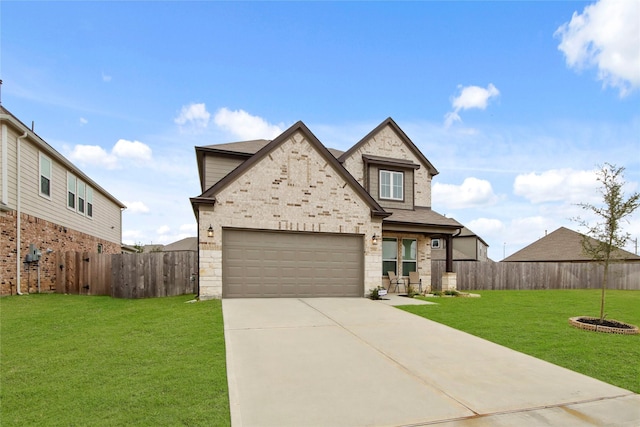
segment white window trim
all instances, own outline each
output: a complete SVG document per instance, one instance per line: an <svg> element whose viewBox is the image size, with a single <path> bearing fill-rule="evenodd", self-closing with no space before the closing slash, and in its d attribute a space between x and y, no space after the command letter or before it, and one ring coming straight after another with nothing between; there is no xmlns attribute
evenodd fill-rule
<svg viewBox="0 0 640 427"><path fill-rule="evenodd" d="M382 263L383 261L383 267L385 261L390 262L395 262L396 265L394 273L398 274L398 239L396 238L383 238L383 245L385 240L390 241L394 241L396 250L395 259L385 259L383 255ZM383 271L383 276L388 276L387 271Z"/></svg>
<svg viewBox="0 0 640 427"><path fill-rule="evenodd" d="M68 209L74 211L76 211L77 205L77 181L78 181L77 177L69 172L67 172L67 189L66 204ZM73 189L74 205L73 207L69 206L69 193L71 192L69 188L70 180L71 179L75 180L74 181Z"/></svg>
<svg viewBox="0 0 640 427"><path fill-rule="evenodd" d="M93 219L93 210L94 206L93 199L93 188L92 188L88 185L86 185L86 197L85 201L86 203L85 210L87 218ZM91 206L91 213L89 207L89 206Z"/></svg>
<svg viewBox="0 0 640 427"><path fill-rule="evenodd" d="M53 186L53 182L52 178L53 172L53 163L51 159L47 156L41 152L39 152L39 163L38 186L38 192L40 196L48 200L52 200ZM49 180L49 193L48 195L42 192L42 178L43 176ZM42 167L43 159L46 159L49 163L50 168L49 172L49 176L43 175Z"/></svg>
<svg viewBox="0 0 640 427"><path fill-rule="evenodd" d="M404 201L404 173L402 172L379 169L379 191L380 199L399 201ZM390 177L389 188L389 197L383 196L382 185L382 177L383 173L387 173ZM394 185L399 178L401 186L401 197L394 197Z"/></svg>
<svg viewBox="0 0 640 427"><path fill-rule="evenodd" d="M441 243L439 238L434 238L432 239L431 240L431 248L434 249L441 249Z"/></svg>
<svg viewBox="0 0 640 427"><path fill-rule="evenodd" d="M76 202L77 208L77 212L81 215L86 216L86 191L87 187L86 183L78 179L77 184L77 204ZM82 183L84 190L83 194L81 194L80 189ZM82 210L80 210L81 205L80 201L82 200Z"/></svg>
<svg viewBox="0 0 640 427"><path fill-rule="evenodd" d="M418 243L417 239L413 238L403 238L402 241L402 271L404 274L404 264L406 263L410 263L415 264L416 268L414 271L418 271ZM415 259L411 259L405 260L404 255L404 241L408 241L415 242L416 248L415 246L416 252Z"/></svg>

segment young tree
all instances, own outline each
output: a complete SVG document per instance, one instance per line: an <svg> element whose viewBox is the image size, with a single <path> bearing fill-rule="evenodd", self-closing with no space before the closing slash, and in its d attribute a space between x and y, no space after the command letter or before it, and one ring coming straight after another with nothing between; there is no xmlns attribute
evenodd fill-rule
<svg viewBox="0 0 640 427"><path fill-rule="evenodd" d="M604 267L604 278L602 284L600 315L600 323L604 320L605 293L607 286L609 265L622 255L619 249L624 247L630 235L622 231L621 222L626 218L632 215L640 205L640 194L636 192L632 194L625 200L623 190L625 184L623 172L625 168L606 163L597 170L597 179L600 184L598 191L603 197L601 206L595 206L588 203L581 203L577 205L598 217L597 222L593 223L577 218L578 223L588 230L582 241L583 251L595 261L602 263Z"/></svg>

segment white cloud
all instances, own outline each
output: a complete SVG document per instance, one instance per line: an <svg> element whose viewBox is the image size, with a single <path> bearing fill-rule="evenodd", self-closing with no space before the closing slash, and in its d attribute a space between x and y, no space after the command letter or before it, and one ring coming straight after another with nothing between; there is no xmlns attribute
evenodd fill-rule
<svg viewBox="0 0 640 427"><path fill-rule="evenodd" d="M466 225L467 227L479 236L495 236L500 234L505 230L505 226L502 221L497 219L483 218L479 218L468 222Z"/></svg>
<svg viewBox="0 0 640 427"><path fill-rule="evenodd" d="M171 230L169 226L165 225L163 225L156 230L156 231L159 235L163 235L169 233L170 229Z"/></svg>
<svg viewBox="0 0 640 427"><path fill-rule="evenodd" d="M253 116L243 110L235 110L231 111L226 108L221 108L216 113L214 117L214 121L217 126L231 133L240 138L249 140L256 139L273 139L282 133L284 125L281 123L278 125L270 124L264 119L258 116Z"/></svg>
<svg viewBox="0 0 640 427"><path fill-rule="evenodd" d="M133 201L131 202L125 201L122 202L127 206L127 211L133 213L145 213L149 212L149 208L143 203L145 202L137 201Z"/></svg>
<svg viewBox="0 0 640 427"><path fill-rule="evenodd" d="M87 124L88 124L88 120L86 118L82 117L81 116L79 120L81 125L81 126Z"/></svg>
<svg viewBox="0 0 640 427"><path fill-rule="evenodd" d="M75 161L87 165L99 166L108 169L115 169L117 166L117 157L112 154L110 154L100 146L92 145L76 145L68 156L73 161Z"/></svg>
<svg viewBox="0 0 640 427"><path fill-rule="evenodd" d="M183 128L189 126L192 130L197 131L207 128L211 115L206 109L206 105L203 103L194 103L184 106L183 106L178 116L174 120L174 122Z"/></svg>
<svg viewBox="0 0 640 427"><path fill-rule="evenodd" d="M567 65L571 68L579 70L595 66L598 70L598 78L606 85L618 88L622 97L626 95L640 86L640 2L636 0L601 0L585 7L582 14L575 11L570 21L559 27L554 34L562 40L557 48L564 53Z"/></svg>
<svg viewBox="0 0 640 427"><path fill-rule="evenodd" d="M478 86L469 86L463 87L459 84L458 88L460 94L453 98L452 103L453 111L446 114L445 117L445 126L447 127L451 126L454 122L462 122L461 118L459 114L460 110L475 109L485 110L488 105L490 99L497 97L501 93L494 85L490 83L486 89Z"/></svg>
<svg viewBox="0 0 640 427"><path fill-rule="evenodd" d="M432 188L433 205L440 206L444 206L450 209L456 209L483 206L494 204L499 198L494 194L491 182L473 177L470 177L465 179L461 185L435 183Z"/></svg>
<svg viewBox="0 0 640 427"><path fill-rule="evenodd" d="M123 159L127 159L143 161L147 162L151 160L152 154L151 148L145 144L138 141L128 141L120 138L115 144L110 153L100 146L94 145L76 145L68 155L69 159L84 165L89 165L102 167L108 169L115 169L119 167L119 161Z"/></svg>
<svg viewBox="0 0 640 427"><path fill-rule="evenodd" d="M139 230L123 230L122 235L123 244L124 243L129 245L133 245L140 242L143 236L143 233Z"/></svg>
<svg viewBox="0 0 640 427"><path fill-rule="evenodd" d="M188 224L182 224L179 228L180 231L184 233L190 233L190 235L195 235L197 232L197 224L195 223L190 223Z"/></svg>
<svg viewBox="0 0 640 427"><path fill-rule="evenodd" d="M107 82L105 83L111 82L112 78L112 76L108 75L103 72L101 74L103 82Z"/></svg>
<svg viewBox="0 0 640 427"><path fill-rule="evenodd" d="M118 157L123 158L128 158L140 160L145 161L149 161L152 155L152 151L150 147L143 143L138 141L130 141L123 139L117 141L112 150L112 154Z"/></svg>
<svg viewBox="0 0 640 427"><path fill-rule="evenodd" d="M596 191L598 186L597 177L594 171L566 169L559 169L555 170L549 170L539 174L535 173L524 174L518 175L515 179L513 188L515 194L524 197L534 203L539 203L557 201L565 201L571 203L592 202L598 198Z"/></svg>

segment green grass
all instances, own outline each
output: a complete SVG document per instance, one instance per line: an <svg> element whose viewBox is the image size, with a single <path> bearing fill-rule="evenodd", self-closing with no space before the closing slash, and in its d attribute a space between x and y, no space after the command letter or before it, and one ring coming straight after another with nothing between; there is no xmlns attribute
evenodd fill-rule
<svg viewBox="0 0 640 427"><path fill-rule="evenodd" d="M428 300L435 301L439 305L405 306L402 309L505 346L640 394L640 335L627 336L592 332L577 329L568 325L568 318L575 316L599 316L600 290L537 290L533 291L476 291L482 298L441 298ZM640 291L620 291L608 290L606 308L607 318L640 326Z"/></svg>
<svg viewBox="0 0 640 427"><path fill-rule="evenodd" d="M130 300L95 297L44 294L38 295L5 297L0 300L0 418L2 426L117 426L126 425L171 426L184 425L195 426L230 425L221 301L211 301L186 304L193 296Z"/></svg>

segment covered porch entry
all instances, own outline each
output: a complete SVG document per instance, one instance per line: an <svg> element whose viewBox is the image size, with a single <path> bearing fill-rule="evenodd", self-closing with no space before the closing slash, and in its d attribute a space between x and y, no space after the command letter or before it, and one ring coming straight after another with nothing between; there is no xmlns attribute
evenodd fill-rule
<svg viewBox="0 0 640 427"><path fill-rule="evenodd" d="M382 252L381 278L382 286L390 292L405 293L410 284L416 292L426 293L432 290L431 269L431 251L435 244L439 248L446 247L446 268L442 278L442 290L456 289L456 276L453 270L453 250L452 237L459 233L463 226L453 219L445 217L429 209L419 209L413 210L390 210L392 215L384 219L381 238Z"/></svg>

